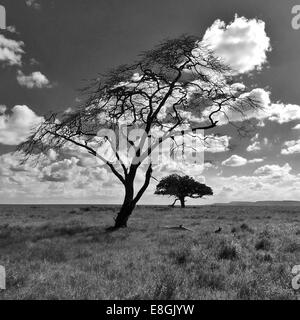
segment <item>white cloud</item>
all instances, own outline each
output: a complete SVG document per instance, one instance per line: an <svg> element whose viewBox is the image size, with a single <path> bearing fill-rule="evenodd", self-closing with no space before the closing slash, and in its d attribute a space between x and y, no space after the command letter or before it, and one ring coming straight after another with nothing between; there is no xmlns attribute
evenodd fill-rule
<svg viewBox="0 0 300 320"><path fill-rule="evenodd" d="M282 150L281 149L281 154L286 155L298 153L300 153L300 138L299 140L295 141L297 140L286 141Z"/></svg>
<svg viewBox="0 0 300 320"><path fill-rule="evenodd" d="M256 170L255 175L243 176L238 176L236 175L225 177L220 176L213 180L208 182L213 189L215 195L211 202L234 201L232 200L239 201L280 200L296 200L299 198L300 178L300 174L291 174L292 167L288 164L282 166L276 165L266 165ZM223 186L229 186L233 190L230 195L224 194ZM282 190L286 190L283 194Z"/></svg>
<svg viewBox="0 0 300 320"><path fill-rule="evenodd" d="M251 91L250 96L255 100L260 101L262 108L257 110L254 110L247 115L248 118L255 118L259 120L267 120L281 124L290 122L296 120L300 120L300 105L277 103L270 103L269 93L262 89L255 89Z"/></svg>
<svg viewBox="0 0 300 320"><path fill-rule="evenodd" d="M78 159L74 157L70 158L72 159L65 159L61 161L56 162L42 169L42 181L60 182L64 182L68 181L73 178L75 171L74 173L74 168L77 168Z"/></svg>
<svg viewBox="0 0 300 320"><path fill-rule="evenodd" d="M300 124L296 125L293 129L294 130L300 130Z"/></svg>
<svg viewBox="0 0 300 320"><path fill-rule="evenodd" d="M291 166L287 163L285 165L281 167L280 165L266 165L259 168L253 173L256 175L263 176L267 176L271 178L280 178L288 176L291 170L292 170Z"/></svg>
<svg viewBox="0 0 300 320"><path fill-rule="evenodd" d="M55 161L57 159L58 155L56 151L52 149L50 149L47 154L48 158L52 161Z"/></svg>
<svg viewBox="0 0 300 320"><path fill-rule="evenodd" d="M242 166L246 165L248 161L244 158L240 156L236 155L232 155L231 157L222 162L222 165L226 166L235 167Z"/></svg>
<svg viewBox="0 0 300 320"><path fill-rule="evenodd" d="M7 153L0 156L0 202L11 203L34 203L38 202L43 203L57 203L59 202L70 203L70 201L79 203L90 202L99 202L100 198L102 202L111 203L120 200L123 190L120 184L114 184L117 180L106 168L92 167L83 167L79 166L79 160L76 156L69 159L51 159L47 156L41 157L36 166L32 166L30 162L20 166L20 160L22 156L20 153ZM105 188L102 186L106 184Z"/></svg>
<svg viewBox="0 0 300 320"><path fill-rule="evenodd" d="M4 114L7 109L8 108L4 105L0 105L0 115Z"/></svg>
<svg viewBox="0 0 300 320"><path fill-rule="evenodd" d="M10 32L11 33L19 34L18 33L16 27L13 25L9 26L7 26L6 30Z"/></svg>
<svg viewBox="0 0 300 320"><path fill-rule="evenodd" d="M68 107L64 112L66 114L68 114L74 112L74 109L72 107Z"/></svg>
<svg viewBox="0 0 300 320"><path fill-rule="evenodd" d="M261 145L260 141L258 141L259 136L258 132L251 140L252 144L248 146L246 150L249 152L257 151L261 150Z"/></svg>
<svg viewBox="0 0 300 320"><path fill-rule="evenodd" d="M257 151L261 150L260 142L258 141L253 142L251 145L248 146L246 150L249 152Z"/></svg>
<svg viewBox="0 0 300 320"><path fill-rule="evenodd" d="M205 146L204 150L207 152L215 153L224 152L229 150L229 144L231 137L225 135L225 136L210 135L205 137Z"/></svg>
<svg viewBox="0 0 300 320"><path fill-rule="evenodd" d="M51 87L50 82L45 75L43 75L40 71L34 72L27 76L23 74L23 72L19 70L17 74L17 79L18 83L22 86L24 86L30 89L35 88L47 88Z"/></svg>
<svg viewBox="0 0 300 320"><path fill-rule="evenodd" d="M295 120L299 120L300 118L300 107L299 105L287 104L288 105L280 104L272 104L266 111L267 113L264 118L266 118L271 121L277 122L280 124L286 123Z"/></svg>
<svg viewBox="0 0 300 320"><path fill-rule="evenodd" d="M247 162L252 164L253 163L259 163L264 161L264 159L260 158L254 158L256 159L252 159Z"/></svg>
<svg viewBox="0 0 300 320"><path fill-rule="evenodd" d="M2 62L6 64L11 66L16 65L20 65L22 64L21 60L24 53L24 52L23 48L24 44L22 41L18 41L10 39L7 39L4 35L0 34L0 62Z"/></svg>
<svg viewBox="0 0 300 320"><path fill-rule="evenodd" d="M222 165L232 167L236 167L243 166L247 164L252 164L259 163L264 161L264 159L260 158L256 158L249 160L247 160L247 159L237 155L232 155L232 156L222 162Z"/></svg>
<svg viewBox="0 0 300 320"><path fill-rule="evenodd" d="M39 4L37 0L25 0L26 5L29 7L31 7L38 10L39 9L41 8L40 2Z"/></svg>
<svg viewBox="0 0 300 320"><path fill-rule="evenodd" d="M232 105L228 106L224 105L221 112L215 113L212 117L214 121L218 121L218 125L224 125L228 124L228 120L231 122L241 122L247 119L255 118L261 120L269 117L270 93L261 88L256 88L251 91L247 93L240 95L238 105ZM207 119L207 117L217 108L209 106L203 111L202 115L203 119ZM250 105L247 100L250 99L254 102L256 106ZM245 100L246 103L240 103ZM235 110L238 109L238 111Z"/></svg>
<svg viewBox="0 0 300 320"><path fill-rule="evenodd" d="M255 19L247 19L244 17L235 16L235 20L226 25L224 21L216 20L210 28L206 30L206 32L202 41L215 51L217 55L221 57L225 63L232 67L232 68L237 74L251 71L255 69L261 69L262 65L267 61L266 53L270 50L270 38L266 35L265 28L265 24L263 21Z"/></svg>
<svg viewBox="0 0 300 320"><path fill-rule="evenodd" d="M32 129L38 125L43 121L43 118L38 116L29 108L25 105L18 105L13 107L10 114L6 113L0 113L0 143L7 145L16 145L26 140Z"/></svg>
<svg viewBox="0 0 300 320"><path fill-rule="evenodd" d="M240 112L234 111L230 108L225 106L224 105L223 110L226 115L222 113L216 113L212 118L219 121L218 125L224 125L228 124L228 119L232 122L241 122L247 119L256 119L260 121L259 126L264 126L263 122L267 120L281 124L282 124L297 120L300 120L300 106L294 104L272 103L270 101L270 92L267 91L261 88L257 88L241 96L240 98L250 98L256 103L258 107L254 108L250 106L239 108ZM208 116L215 108L207 107L202 114L204 118Z"/></svg>

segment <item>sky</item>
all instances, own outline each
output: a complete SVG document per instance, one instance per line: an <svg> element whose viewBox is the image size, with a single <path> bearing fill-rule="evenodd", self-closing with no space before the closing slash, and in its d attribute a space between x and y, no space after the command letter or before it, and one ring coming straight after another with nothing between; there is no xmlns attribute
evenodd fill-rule
<svg viewBox="0 0 300 320"><path fill-rule="evenodd" d="M292 28L292 9L294 1L267 0L263 1L169 0L159 1L153 0L0 0L6 10L7 30L0 30L0 203L120 203L122 199L122 188L114 177L103 167L91 166L81 151L74 150L64 156L53 153L42 163L35 166L21 166L14 151L17 145L25 139L31 128L38 125L46 114L71 109L82 100L79 90L87 81L121 64L133 62L141 51L150 49L164 39L177 37L183 34L190 34L208 42L220 57L236 69L237 81L248 86L266 105L266 112L251 117L256 121L250 133L245 137L240 136L232 126L223 123L212 133L221 136L220 140L205 152L206 165L203 171L194 166L183 166L172 163L161 165L153 175L158 179L169 173L188 174L212 187L215 196L205 199L189 201L188 204L205 204L217 202L272 200L299 200L300 188L300 89L300 31ZM140 203L170 203L171 199L153 196L156 183L154 179Z"/></svg>

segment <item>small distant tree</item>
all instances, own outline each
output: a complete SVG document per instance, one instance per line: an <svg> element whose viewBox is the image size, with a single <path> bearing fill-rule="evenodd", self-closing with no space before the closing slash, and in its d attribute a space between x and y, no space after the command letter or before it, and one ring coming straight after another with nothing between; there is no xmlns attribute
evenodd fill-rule
<svg viewBox="0 0 300 320"><path fill-rule="evenodd" d="M185 198L187 197L195 199L200 198L206 195L213 195L213 192L211 188L204 184L200 183L196 181L191 177L187 176L182 176L175 174L166 177L162 179L159 183L156 188L155 194L160 195L167 195L175 197L175 200L171 206L173 207L177 201L180 201L181 207L184 208L185 206Z"/></svg>

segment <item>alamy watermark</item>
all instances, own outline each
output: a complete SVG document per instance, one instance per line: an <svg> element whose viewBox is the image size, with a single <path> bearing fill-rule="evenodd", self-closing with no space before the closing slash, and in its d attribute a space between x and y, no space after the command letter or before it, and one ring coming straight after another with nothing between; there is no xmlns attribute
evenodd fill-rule
<svg viewBox="0 0 300 320"><path fill-rule="evenodd" d="M96 139L100 139L102 142L99 147L96 147L97 154L104 156L98 159L100 164L104 165L103 158L111 163L118 163L119 159L115 157L116 153L120 158L127 159L132 159L132 164L138 164L144 161L149 161L154 165L173 161L188 164L193 164L204 165L204 154L206 141L204 134L204 130L200 129L194 130L183 130L174 136L171 132L167 135L159 132L155 135L151 135L141 128L134 128L126 126L120 126L118 132L110 129L102 129L98 131ZM110 154L109 150L114 150Z"/></svg>
<svg viewBox="0 0 300 320"><path fill-rule="evenodd" d="M300 28L300 5L295 5L294 7L293 5L291 12L293 16L292 20L291 21L292 28L295 30L299 30Z"/></svg>
<svg viewBox="0 0 300 320"><path fill-rule="evenodd" d="M0 30L2 29L6 29L6 10L4 6L0 5Z"/></svg>
<svg viewBox="0 0 300 320"><path fill-rule="evenodd" d="M0 290L5 290L6 288L6 274L5 269L4 267L0 265Z"/></svg>
<svg viewBox="0 0 300 320"><path fill-rule="evenodd" d="M294 276L292 280L292 286L294 290L300 290L300 265L295 265L292 269L292 273Z"/></svg>

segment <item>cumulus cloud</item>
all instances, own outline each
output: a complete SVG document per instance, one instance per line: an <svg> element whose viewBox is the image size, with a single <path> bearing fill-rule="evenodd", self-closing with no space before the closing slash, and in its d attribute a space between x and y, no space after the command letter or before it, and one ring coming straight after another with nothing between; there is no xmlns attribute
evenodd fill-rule
<svg viewBox="0 0 300 320"><path fill-rule="evenodd" d="M293 129L294 130L300 130L300 124L296 125Z"/></svg>
<svg viewBox="0 0 300 320"><path fill-rule="evenodd" d="M267 91L261 88L256 88L247 93L241 96L241 98L249 98L257 104L257 109L250 106L241 108L240 106L235 106L242 112L237 112L228 107L224 106L223 109L224 113L217 113L213 115L213 120L218 121L218 125L224 125L228 124L228 119L232 122L241 122L248 119L255 119L259 120L259 125L264 127L264 121L266 120L277 123L282 124L297 120L300 120L300 106L293 104L275 103L271 103L270 98L270 92ZM207 117L215 108L207 107L203 112L203 118Z"/></svg>
<svg viewBox="0 0 300 320"><path fill-rule="evenodd" d="M241 122L245 120L255 118L261 120L269 117L270 97L270 93L262 88L255 88L249 92L241 95L240 96L238 105L232 105L228 106L224 105L221 112L215 113L212 117L214 121L218 121L218 125L225 125L231 122ZM203 120L207 118L216 108L212 106L208 106L202 113ZM247 102L245 103L241 103L243 100L248 102L248 98L255 102L256 107L254 107Z"/></svg>
<svg viewBox="0 0 300 320"><path fill-rule="evenodd" d="M41 181L61 182L65 182L71 179L73 171L72 169L76 167L77 163L79 160L76 158L72 158L70 159L65 159L61 161L55 162L55 163L51 165L46 167L42 170L43 176Z"/></svg>
<svg viewBox="0 0 300 320"><path fill-rule="evenodd" d="M224 187L223 186L222 191L226 193L228 192L229 193L234 191L232 188L228 187Z"/></svg>
<svg viewBox="0 0 300 320"><path fill-rule="evenodd" d="M291 121L298 120L300 119L300 107L299 105L287 104L286 105L282 104L272 104L266 111L267 113L264 118L266 118L271 121L277 122L280 124L287 123Z"/></svg>
<svg viewBox="0 0 300 320"><path fill-rule="evenodd" d="M221 57L224 62L230 66L234 70L236 74L242 74L257 69L261 69L262 65L268 60L266 54L270 49L270 38L266 35L264 22L256 19L247 19L244 17L235 16L234 20L228 24L220 20L216 20L210 28L206 30L203 38L203 42L216 52L217 55Z"/></svg>
<svg viewBox="0 0 300 320"><path fill-rule="evenodd" d="M18 34L16 27L13 25L9 26L7 26L6 30L10 32L11 33Z"/></svg>
<svg viewBox="0 0 300 320"><path fill-rule="evenodd" d="M226 135L224 136L210 135L205 137L205 146L204 151L214 153L224 152L229 150L230 140L232 138Z"/></svg>
<svg viewBox="0 0 300 320"><path fill-rule="evenodd" d="M58 155L56 151L52 149L50 149L47 154L48 158L52 161L55 161L57 159Z"/></svg>
<svg viewBox="0 0 300 320"><path fill-rule="evenodd" d="M23 203L25 202L30 203L36 202L47 203L51 202L56 203L62 202L66 203L75 202L79 203L88 202L99 202L99 198L104 203L118 202L123 190L119 184L115 185L116 178L105 168L85 167L78 166L79 160L76 156L69 159L59 159L56 156L51 158L46 155L40 159L36 166L32 166L30 162L20 166L21 154L11 153L0 155L0 202ZM107 188L102 188L105 183Z"/></svg>
<svg viewBox="0 0 300 320"><path fill-rule="evenodd" d="M231 167L235 167L242 166L246 165L248 161L244 158L240 156L236 155L232 155L231 157L222 162L222 165Z"/></svg>
<svg viewBox="0 0 300 320"><path fill-rule="evenodd" d="M40 2L39 4L37 0L25 0L26 5L29 7L31 7L37 10L41 8Z"/></svg>
<svg viewBox="0 0 300 320"><path fill-rule="evenodd" d="M257 151L261 150L261 146L259 141L256 141L252 143L252 144L248 146L246 150L249 152Z"/></svg>
<svg viewBox="0 0 300 320"><path fill-rule="evenodd" d="M7 109L8 108L4 105L0 105L0 115L4 114Z"/></svg>
<svg viewBox="0 0 300 320"><path fill-rule="evenodd" d="M256 159L252 159L247 162L252 164L253 163L259 163L264 161L264 159L260 158L254 158Z"/></svg>
<svg viewBox="0 0 300 320"><path fill-rule="evenodd" d="M213 200L214 202L239 200L243 201L246 199L250 201L267 200L295 200L299 198L300 179L300 175L291 173L292 168L288 163L282 166L278 165L266 165L261 167L256 170L254 175L248 175L240 176L236 175L224 177L221 176L216 179L209 181L209 185L213 188L215 195ZM233 192L229 195L224 194L223 187L229 185ZM286 192L282 192L283 188Z"/></svg>
<svg viewBox="0 0 300 320"><path fill-rule="evenodd" d="M187 175L192 176L199 181L204 182L205 182L205 179L203 175L203 172L206 167L205 165L179 162L177 161L165 161L163 160L162 162L154 167L154 174L155 178L159 180L163 177L173 174ZM141 171L139 171L139 177L138 181L143 183L145 178L145 173Z"/></svg>
<svg viewBox="0 0 300 320"><path fill-rule="evenodd" d="M2 62L5 64L10 65L8 66L19 65L19 67L22 63L22 56L24 52L23 48L24 44L22 41L18 41L10 39L7 39L4 35L0 34L0 62Z"/></svg>
<svg viewBox="0 0 300 320"><path fill-rule="evenodd" d="M300 138L299 140L295 140L287 141L285 142L282 151L281 149L281 154L286 155L294 154L296 153L300 153Z"/></svg>
<svg viewBox="0 0 300 320"><path fill-rule="evenodd" d="M30 89L37 88L47 88L51 87L50 82L45 75L44 75L40 72L39 71L31 73L30 75L26 76L23 72L19 70L17 74L17 80L20 85L26 87Z"/></svg>
<svg viewBox="0 0 300 320"><path fill-rule="evenodd" d="M280 179L280 178L288 176L291 170L292 170L291 166L287 163L286 164L282 166L278 165L266 165L259 168L255 170L254 174L256 175L263 176L267 176L272 178L276 178Z"/></svg>
<svg viewBox="0 0 300 320"><path fill-rule="evenodd" d="M258 141L259 136L258 132L251 140L252 144L249 145L246 150L249 152L257 151L261 150L261 145L260 141Z"/></svg>
<svg viewBox="0 0 300 320"><path fill-rule="evenodd" d="M259 163L264 161L265 160L261 158L257 158L251 159L249 160L240 156L236 155L232 155L232 156L222 162L222 165L232 167L236 167L243 166L247 164L252 164Z"/></svg>
<svg viewBox="0 0 300 320"><path fill-rule="evenodd" d="M26 140L32 129L38 125L43 121L43 118L36 115L30 108L25 105L18 105L13 107L10 113L5 112L5 111L1 114L0 112L0 143L7 145L16 145Z"/></svg>
<svg viewBox="0 0 300 320"><path fill-rule="evenodd" d="M246 112L246 118L255 118L262 121L267 120L281 124L290 122L296 120L300 120L300 105L277 103L270 103L270 98L269 95L271 94L263 89L255 89L250 92L249 96L254 100L258 101L261 108L254 110L249 110L249 112Z"/></svg>

